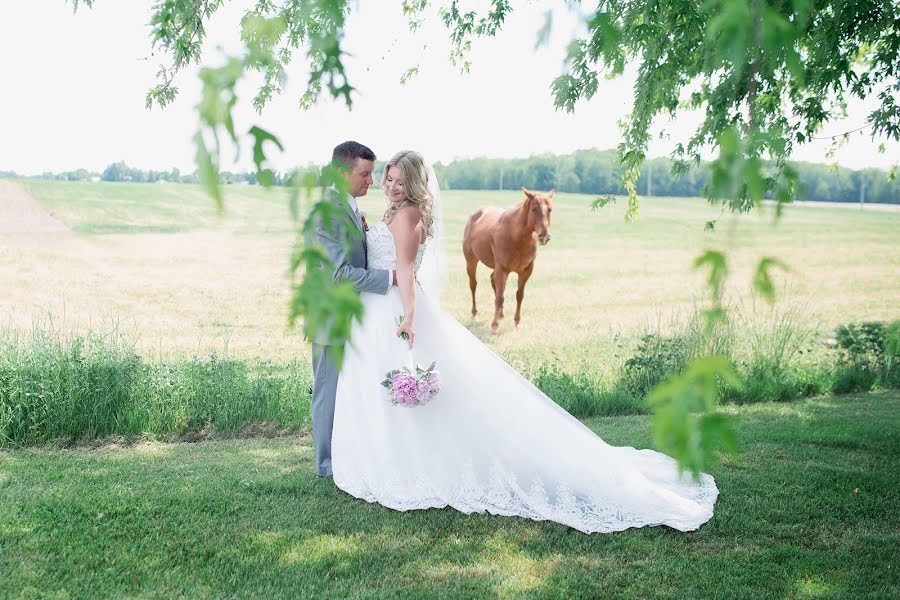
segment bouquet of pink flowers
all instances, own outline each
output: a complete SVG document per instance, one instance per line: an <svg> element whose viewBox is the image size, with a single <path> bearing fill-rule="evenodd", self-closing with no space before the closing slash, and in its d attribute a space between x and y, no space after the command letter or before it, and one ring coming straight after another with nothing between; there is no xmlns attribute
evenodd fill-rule
<svg viewBox="0 0 900 600"><path fill-rule="evenodd" d="M426 370L417 366L413 372L406 367L390 371L385 376L385 380L380 384L388 390L391 403L396 406L413 407L425 405L440 391L441 383L440 373L435 368L436 363L432 363Z"/></svg>

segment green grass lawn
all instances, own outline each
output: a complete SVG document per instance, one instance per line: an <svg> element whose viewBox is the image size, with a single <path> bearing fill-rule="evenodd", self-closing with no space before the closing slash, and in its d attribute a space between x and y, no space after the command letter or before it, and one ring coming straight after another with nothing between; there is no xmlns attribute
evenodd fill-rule
<svg viewBox="0 0 900 600"><path fill-rule="evenodd" d="M738 461L728 461L713 470L721 491L714 518L695 533L682 533L666 528L647 528L606 535L585 535L559 525L442 510L399 513L352 498L314 475L309 439L295 437L67 450L31 449L0 452L0 598L18 598L429 597L682 598L896 598L900 593L900 521L900 392L891 392L725 408L734 418L742 448ZM606 440L617 445L651 446L648 417L593 418L586 423Z"/></svg>

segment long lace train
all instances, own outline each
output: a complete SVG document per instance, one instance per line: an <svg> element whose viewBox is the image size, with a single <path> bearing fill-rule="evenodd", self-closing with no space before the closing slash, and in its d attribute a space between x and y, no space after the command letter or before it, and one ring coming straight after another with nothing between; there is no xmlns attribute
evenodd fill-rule
<svg viewBox="0 0 900 600"><path fill-rule="evenodd" d="M679 474L674 459L654 451L610 446L525 379L420 291L416 307L416 346L414 355L396 335L395 317L403 312L399 293L394 288L385 296L363 294L365 320L354 325L338 386L332 446L335 485L359 498L401 511L448 506L467 513L480 512L558 522L584 532L608 532L649 525L666 525L687 532L711 519L718 492L713 477L704 474L697 483ZM408 408L391 405L380 383L387 371L414 361L424 366L435 360L444 380L440 394L425 407Z"/></svg>

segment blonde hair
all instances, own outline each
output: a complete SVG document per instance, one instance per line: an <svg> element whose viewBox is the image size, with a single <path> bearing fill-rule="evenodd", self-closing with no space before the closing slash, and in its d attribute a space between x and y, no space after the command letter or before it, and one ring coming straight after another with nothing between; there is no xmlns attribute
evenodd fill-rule
<svg viewBox="0 0 900 600"><path fill-rule="evenodd" d="M427 188L428 176L424 158L418 152L405 150L398 152L385 165L382 180L382 186L387 196L387 189L386 182L389 169L393 166L397 167L401 173L400 179L407 197L399 203L390 202L384 216L384 220L389 222L400 210L409 206L416 206L420 212L427 231L427 237L433 237L433 199Z"/></svg>

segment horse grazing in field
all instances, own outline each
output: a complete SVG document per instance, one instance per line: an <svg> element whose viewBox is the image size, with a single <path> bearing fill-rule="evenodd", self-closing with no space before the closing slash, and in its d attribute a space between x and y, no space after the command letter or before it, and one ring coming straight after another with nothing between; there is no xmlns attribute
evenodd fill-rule
<svg viewBox="0 0 900 600"><path fill-rule="evenodd" d="M481 207L471 214L465 228L463 238L463 248L472 296L472 316L477 316L475 296L476 286L476 269L479 261L493 270L490 278L495 295L495 314L491 326L496 334L499 319L503 318L504 292L508 277L512 271L518 274L517 306L514 320L517 327L521 318L521 307L524 296L524 288L533 271L537 250L537 244L546 245L550 240L550 215L552 208L553 189L546 193L530 191L522 187L526 199L511 208L505 210L493 207Z"/></svg>

